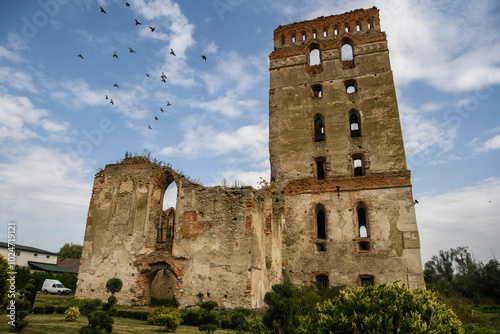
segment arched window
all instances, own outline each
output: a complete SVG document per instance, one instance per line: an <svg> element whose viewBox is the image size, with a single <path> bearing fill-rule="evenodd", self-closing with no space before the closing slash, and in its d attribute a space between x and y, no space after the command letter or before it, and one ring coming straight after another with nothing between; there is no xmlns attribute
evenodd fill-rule
<svg viewBox="0 0 500 334"><path fill-rule="evenodd" d="M306 39L306 32L304 31L302 31L302 41L305 41Z"/></svg>
<svg viewBox="0 0 500 334"><path fill-rule="evenodd" d="M354 110L350 111L349 120L350 134L351 138L354 138L361 137L360 117L358 112Z"/></svg>
<svg viewBox="0 0 500 334"><path fill-rule="evenodd" d="M319 114L316 114L314 118L314 142L320 142L325 141L325 123L323 115Z"/></svg>
<svg viewBox="0 0 500 334"><path fill-rule="evenodd" d="M311 49L309 59L310 60L309 64L310 66L319 65L321 64L320 54L320 50L316 47L315 47Z"/></svg>
<svg viewBox="0 0 500 334"><path fill-rule="evenodd" d="M313 31L313 39L316 39L317 38L317 34L316 31Z"/></svg>
<svg viewBox="0 0 500 334"><path fill-rule="evenodd" d="M345 32L349 32L350 30L349 26L346 24L345 27Z"/></svg>
<svg viewBox="0 0 500 334"><path fill-rule="evenodd" d="M366 209L365 209L364 205L358 205L357 211L358 227L358 236L361 238L368 238L369 236L367 221Z"/></svg>
<svg viewBox="0 0 500 334"><path fill-rule="evenodd" d="M327 30L326 28L325 28L323 32L323 37L327 37L327 33L328 35Z"/></svg>
<svg viewBox="0 0 500 334"><path fill-rule="evenodd" d="M346 42L345 41L342 45L341 50L341 57L342 61L349 61L353 60L353 50L352 45Z"/></svg>
<svg viewBox="0 0 500 334"><path fill-rule="evenodd" d="M356 31L361 31L362 27L361 29L361 24L362 23L358 22L356 24Z"/></svg>
<svg viewBox="0 0 500 334"><path fill-rule="evenodd" d="M346 92L347 94L351 94L357 92L357 84L356 80L352 79L348 80L347 80L343 83L345 84Z"/></svg>
<svg viewBox="0 0 500 334"><path fill-rule="evenodd" d="M292 42L295 43L296 42L296 38L294 34L292 37Z"/></svg>
<svg viewBox="0 0 500 334"><path fill-rule="evenodd" d="M371 21L370 20L367 24L368 29L372 29L373 25Z"/></svg>
<svg viewBox="0 0 500 334"><path fill-rule="evenodd" d="M334 35L338 35L339 33L339 29L340 28L336 27L334 29Z"/></svg>
<svg viewBox="0 0 500 334"><path fill-rule="evenodd" d="M321 207L319 207L316 213L317 236L317 239L326 239L326 217L324 209Z"/></svg>
<svg viewBox="0 0 500 334"><path fill-rule="evenodd" d="M353 155L353 163L354 175L355 177L362 176L364 175L363 160L363 156L359 154L355 154L357 155Z"/></svg>
<svg viewBox="0 0 500 334"><path fill-rule="evenodd" d="M317 179L320 180L324 180L326 177L326 161L325 157L319 157L315 159L317 174Z"/></svg>
<svg viewBox="0 0 500 334"><path fill-rule="evenodd" d="M284 35L282 35L281 38L281 44L284 45L286 44L286 39Z"/></svg>

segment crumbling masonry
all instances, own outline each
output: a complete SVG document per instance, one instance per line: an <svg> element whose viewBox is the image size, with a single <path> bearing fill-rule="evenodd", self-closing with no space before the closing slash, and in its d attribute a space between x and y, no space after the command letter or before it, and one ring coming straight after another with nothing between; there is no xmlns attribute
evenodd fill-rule
<svg viewBox="0 0 500 334"><path fill-rule="evenodd" d="M251 188L206 187L190 181L170 168L153 163L142 157L128 158L117 164L109 165L96 175L87 223L76 298L106 298L105 282L112 277L119 277L125 285L117 297L120 304L148 304L152 297L160 299L176 297L181 307L212 299L225 307L262 307L265 293L282 279L282 272L286 271L294 284L301 285L317 282L321 286L345 285L349 286L398 281L411 288L424 288L418 231L416 222L410 175L407 169L399 116L385 33L380 30L378 9L372 8L278 27L274 32L274 51L270 54L269 137L271 172L270 186L259 190ZM176 209L162 210L164 192L173 181L177 186Z"/></svg>

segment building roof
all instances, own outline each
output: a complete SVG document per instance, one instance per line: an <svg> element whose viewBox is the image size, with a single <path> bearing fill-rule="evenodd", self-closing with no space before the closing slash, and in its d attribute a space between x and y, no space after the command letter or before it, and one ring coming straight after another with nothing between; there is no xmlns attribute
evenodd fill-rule
<svg viewBox="0 0 500 334"><path fill-rule="evenodd" d="M58 260L57 265L71 271L71 272L78 273L79 269L80 261L80 259L60 259L62 260Z"/></svg>
<svg viewBox="0 0 500 334"><path fill-rule="evenodd" d="M58 253L53 253L55 252L48 251L33 247L16 244L15 245L15 249L18 250L30 251L30 252L47 254L52 255L58 255ZM6 242L0 242L0 247L4 248L8 248L8 243Z"/></svg>
<svg viewBox="0 0 500 334"><path fill-rule="evenodd" d="M55 264L41 263L43 262L28 261L28 264L30 268L36 270L40 270L58 273L73 273L75 272L65 268L64 268Z"/></svg>

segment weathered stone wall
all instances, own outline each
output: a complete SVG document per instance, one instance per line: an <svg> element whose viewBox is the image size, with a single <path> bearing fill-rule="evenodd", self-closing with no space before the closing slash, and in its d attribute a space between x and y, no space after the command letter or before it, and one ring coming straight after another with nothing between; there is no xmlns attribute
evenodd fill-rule
<svg viewBox="0 0 500 334"><path fill-rule="evenodd" d="M96 176L89 212L80 271L77 298L106 298L105 284L111 277L119 277L124 283L123 291L117 295L120 304L140 304L149 303L151 297L160 298L176 297L181 306L193 305L202 300L214 300L227 307L261 307L264 293L279 279L281 266L279 248L274 240L277 233L272 226L264 223L271 214L271 206L263 191L257 192L251 187L238 188L206 187L190 182L167 167L161 167L144 158L129 158L118 164L108 166ZM171 182L176 182L178 190L174 229L173 242L158 242L157 238L164 192Z"/></svg>

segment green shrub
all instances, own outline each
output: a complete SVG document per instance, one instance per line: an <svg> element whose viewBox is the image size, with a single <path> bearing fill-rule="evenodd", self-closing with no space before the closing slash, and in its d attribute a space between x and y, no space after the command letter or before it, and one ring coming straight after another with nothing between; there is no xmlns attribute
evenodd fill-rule
<svg viewBox="0 0 500 334"><path fill-rule="evenodd" d="M33 313L36 314L43 314L45 309L45 307L41 306L35 306L33 309Z"/></svg>
<svg viewBox="0 0 500 334"><path fill-rule="evenodd" d="M78 318L80 314L79 310L75 307L70 307L64 312L66 321L76 321Z"/></svg>
<svg viewBox="0 0 500 334"><path fill-rule="evenodd" d="M169 307L178 308L179 305L176 299L175 298L167 299L161 299L151 298L151 302L150 305L153 306L160 306Z"/></svg>
<svg viewBox="0 0 500 334"><path fill-rule="evenodd" d="M44 309L44 314L51 314L55 313L56 307L52 305L46 305Z"/></svg>
<svg viewBox="0 0 500 334"><path fill-rule="evenodd" d="M209 312L210 312L214 309L218 307L218 303L214 301L208 301L201 303L200 307L205 310Z"/></svg>
<svg viewBox="0 0 500 334"><path fill-rule="evenodd" d="M175 332L178 327L179 327L182 320L180 313L176 308L159 307L154 309L154 311L148 315L147 320L148 324L153 325L165 327L165 331L171 331Z"/></svg>
<svg viewBox="0 0 500 334"><path fill-rule="evenodd" d="M304 333L366 333L381 334L401 332L414 333L440 333L463 334L464 331L458 318L448 306L438 300L438 294L432 291L419 289L411 291L397 284L387 285L383 284L354 289L341 292L338 298L318 304L316 311L304 316L299 332Z"/></svg>
<svg viewBox="0 0 500 334"><path fill-rule="evenodd" d="M116 293L120 292L123 286L123 282L118 278L112 278L107 281L106 286L107 291L111 293L113 295Z"/></svg>
<svg viewBox="0 0 500 334"><path fill-rule="evenodd" d="M212 334L217 330L217 326L213 324L203 324L198 327L199 331L203 333Z"/></svg>
<svg viewBox="0 0 500 334"><path fill-rule="evenodd" d="M236 313L231 316L230 324L231 322L231 329L242 330L248 330L248 324L244 316L240 313Z"/></svg>
<svg viewBox="0 0 500 334"><path fill-rule="evenodd" d="M66 306L59 306L57 307L56 308L56 314L65 314L65 311L70 307Z"/></svg>
<svg viewBox="0 0 500 334"><path fill-rule="evenodd" d="M222 319L220 322L220 328L228 329L232 329L232 327L231 320L229 319Z"/></svg>
<svg viewBox="0 0 500 334"><path fill-rule="evenodd" d="M248 331L253 334L270 334L270 332L263 323L261 318L252 318L249 322L249 326Z"/></svg>
<svg viewBox="0 0 500 334"><path fill-rule="evenodd" d="M184 324L190 326L199 326L201 323L201 316L200 312L193 310L189 310L187 311L181 313L181 314L183 321Z"/></svg>

